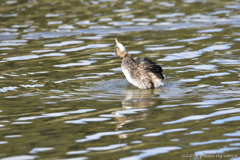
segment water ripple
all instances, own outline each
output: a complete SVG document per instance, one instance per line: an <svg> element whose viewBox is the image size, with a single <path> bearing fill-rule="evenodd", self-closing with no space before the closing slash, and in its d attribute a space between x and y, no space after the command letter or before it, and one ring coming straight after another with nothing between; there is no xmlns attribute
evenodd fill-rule
<svg viewBox="0 0 240 160"><path fill-rule="evenodd" d="M187 39L179 40L179 42L189 42L202 40L211 38L213 37L208 36L210 37L204 36L203 37L199 37Z"/></svg>
<svg viewBox="0 0 240 160"><path fill-rule="evenodd" d="M133 10L131 8L127 8L125 9L117 9L111 10L114 12L127 12Z"/></svg>
<svg viewBox="0 0 240 160"><path fill-rule="evenodd" d="M30 55L20 56L5 58L2 60L9 61L21 61L25 60L36 59L42 57L51 57L60 56L64 56L67 54L63 53L48 53L50 54L38 55Z"/></svg>
<svg viewBox="0 0 240 160"><path fill-rule="evenodd" d="M173 18L171 17L183 16L186 14L184 13L173 13L171 14L158 14L154 16L157 18L171 18L169 17Z"/></svg>
<svg viewBox="0 0 240 160"><path fill-rule="evenodd" d="M150 133L142 135L145 137L151 137L160 136L166 133L170 133L175 132L189 130L186 128L179 128L175 129L171 129L167 130L154 133Z"/></svg>
<svg viewBox="0 0 240 160"><path fill-rule="evenodd" d="M78 47L77 48L73 48L61 50L61 52L73 52L87 49L96 48L103 48L108 47L113 44L90 44L90 45Z"/></svg>
<svg viewBox="0 0 240 160"><path fill-rule="evenodd" d="M63 67L63 68L67 67L78 66L82 66L89 65L98 61L90 60L80 60L82 61L78 61L78 63L72 63L64 64L54 65L54 67Z"/></svg>
<svg viewBox="0 0 240 160"><path fill-rule="evenodd" d="M117 135L125 133L129 133L138 131L143 130L145 130L145 128L135 128L137 129L129 130L114 131L110 132L102 132L87 136L85 137L87 138L83 139L76 140L76 142L81 143L81 142L85 142L94 140L98 140L99 139L103 136Z"/></svg>
<svg viewBox="0 0 240 160"><path fill-rule="evenodd" d="M140 153L140 154L136 156L132 156L123 158L120 158L120 160L138 160L152 156L156 156L156 155L165 153L169 153L170 151L179 150L181 149L181 147L171 146L167 146L165 147L159 147L151 149L141 150L134 150L130 152L133 153Z"/></svg>
<svg viewBox="0 0 240 160"><path fill-rule="evenodd" d="M58 43L46 44L43 46L47 47L59 47L68 45L77 44L84 43L84 41L66 41Z"/></svg>
<svg viewBox="0 0 240 160"><path fill-rule="evenodd" d="M39 148L34 148L28 153L33 154L35 154L39 152L43 152L52 150L55 148L49 147L43 147Z"/></svg>
<svg viewBox="0 0 240 160"><path fill-rule="evenodd" d="M240 108L235 108L237 109L232 109L221 111L214 112L210 114L206 115L194 115L186 117L183 118L175 121L165 122L162 124L171 124L180 123L193 120L199 120L203 119L217 116L222 115L229 114L238 113L240 112Z"/></svg>
<svg viewBox="0 0 240 160"><path fill-rule="evenodd" d="M189 144L192 146L203 145L217 143L232 142L236 141L240 141L240 139L238 138L227 138L229 139L224 139L212 140L204 142L195 142Z"/></svg>
<svg viewBox="0 0 240 160"><path fill-rule="evenodd" d="M70 121L66 121L63 123L81 124L86 124L86 122L101 122L106 121L112 119L110 118L84 118L82 119Z"/></svg>
<svg viewBox="0 0 240 160"><path fill-rule="evenodd" d="M110 150L123 147L127 146L127 144L125 143L121 144L113 144L108 146L96 147L91 147L87 148L87 150L94 151L103 151Z"/></svg>
<svg viewBox="0 0 240 160"><path fill-rule="evenodd" d="M173 49L177 49L185 47L186 46L165 46L163 47L157 47L149 48L145 48L145 50L149 50L153 51L160 50L166 50Z"/></svg>
<svg viewBox="0 0 240 160"><path fill-rule="evenodd" d="M199 33L208 33L219 32L223 31L223 28L216 28L212 29L209 29L196 31Z"/></svg>
<svg viewBox="0 0 240 160"><path fill-rule="evenodd" d="M38 156L26 155L22 155L18 156L14 156L3 158L1 159L4 160L17 160L15 159L20 160L32 160L38 158Z"/></svg>
<svg viewBox="0 0 240 160"><path fill-rule="evenodd" d="M65 116L71 114L76 114L85 113L97 110L95 109L78 109L80 110L73 111L63 112L55 113L43 114L39 116L23 117L16 119L16 121L21 121L32 120L40 118L45 118L54 117ZM59 96L58 98L60 98Z"/></svg>
<svg viewBox="0 0 240 160"><path fill-rule="evenodd" d="M235 133L225 133L224 136L228 136L239 137L240 135L240 131L236 131Z"/></svg>

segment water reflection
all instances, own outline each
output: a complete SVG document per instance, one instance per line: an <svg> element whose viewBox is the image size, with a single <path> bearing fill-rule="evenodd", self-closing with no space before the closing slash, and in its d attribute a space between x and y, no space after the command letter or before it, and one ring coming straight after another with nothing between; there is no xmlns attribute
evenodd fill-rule
<svg viewBox="0 0 240 160"><path fill-rule="evenodd" d="M122 93L124 94L124 98L122 101L122 106L123 110L117 111L116 110L113 114L120 123L118 124L116 128L122 128L125 124L136 121L140 121L145 119L149 116L148 111L148 107L151 107L157 104L161 103L160 95L161 91L161 88L157 88L153 89L146 90L134 89L124 89ZM103 116L108 116L106 115L100 115Z"/></svg>
<svg viewBox="0 0 240 160"><path fill-rule="evenodd" d="M160 104L161 100L160 93L161 95L161 90L165 88L156 88L154 89L145 90L129 89L125 89L123 92L124 96L125 96L122 102L122 107L126 109L143 108L147 108L153 106L157 103L158 104Z"/></svg>
<svg viewBox="0 0 240 160"><path fill-rule="evenodd" d="M76 142L81 143L94 140L98 140L103 136L117 135L125 133L137 132L138 131L145 130L145 128L135 128L137 129L129 130L114 131L110 132L102 132L95 134L86 136L86 138L82 139L76 140Z"/></svg>

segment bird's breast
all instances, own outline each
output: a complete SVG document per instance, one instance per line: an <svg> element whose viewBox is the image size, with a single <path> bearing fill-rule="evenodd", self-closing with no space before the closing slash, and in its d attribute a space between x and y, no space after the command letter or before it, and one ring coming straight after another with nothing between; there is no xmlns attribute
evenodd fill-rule
<svg viewBox="0 0 240 160"><path fill-rule="evenodd" d="M124 74L127 80L132 84L136 86L138 86L135 80L134 80L132 75L130 69L125 67L126 66L122 66L122 71Z"/></svg>

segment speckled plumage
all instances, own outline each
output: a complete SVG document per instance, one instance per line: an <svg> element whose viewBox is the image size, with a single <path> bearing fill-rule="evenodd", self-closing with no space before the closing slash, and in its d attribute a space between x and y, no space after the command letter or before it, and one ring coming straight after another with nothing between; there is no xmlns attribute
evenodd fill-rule
<svg viewBox="0 0 240 160"><path fill-rule="evenodd" d="M157 87L162 86L164 85L163 80L164 78L162 74L162 69L159 65L147 58L137 58L135 61L132 56L126 52L125 48L121 49L122 44L115 40L116 42L115 48L115 52L117 56L123 59L121 64L122 70L127 80L132 84L137 87L141 89L148 89Z"/></svg>

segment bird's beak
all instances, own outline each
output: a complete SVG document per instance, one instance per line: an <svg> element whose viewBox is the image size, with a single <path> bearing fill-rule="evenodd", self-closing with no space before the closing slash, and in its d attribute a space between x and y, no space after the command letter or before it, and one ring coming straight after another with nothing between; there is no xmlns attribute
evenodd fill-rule
<svg viewBox="0 0 240 160"><path fill-rule="evenodd" d="M119 43L116 37L115 39L115 43L118 44Z"/></svg>

